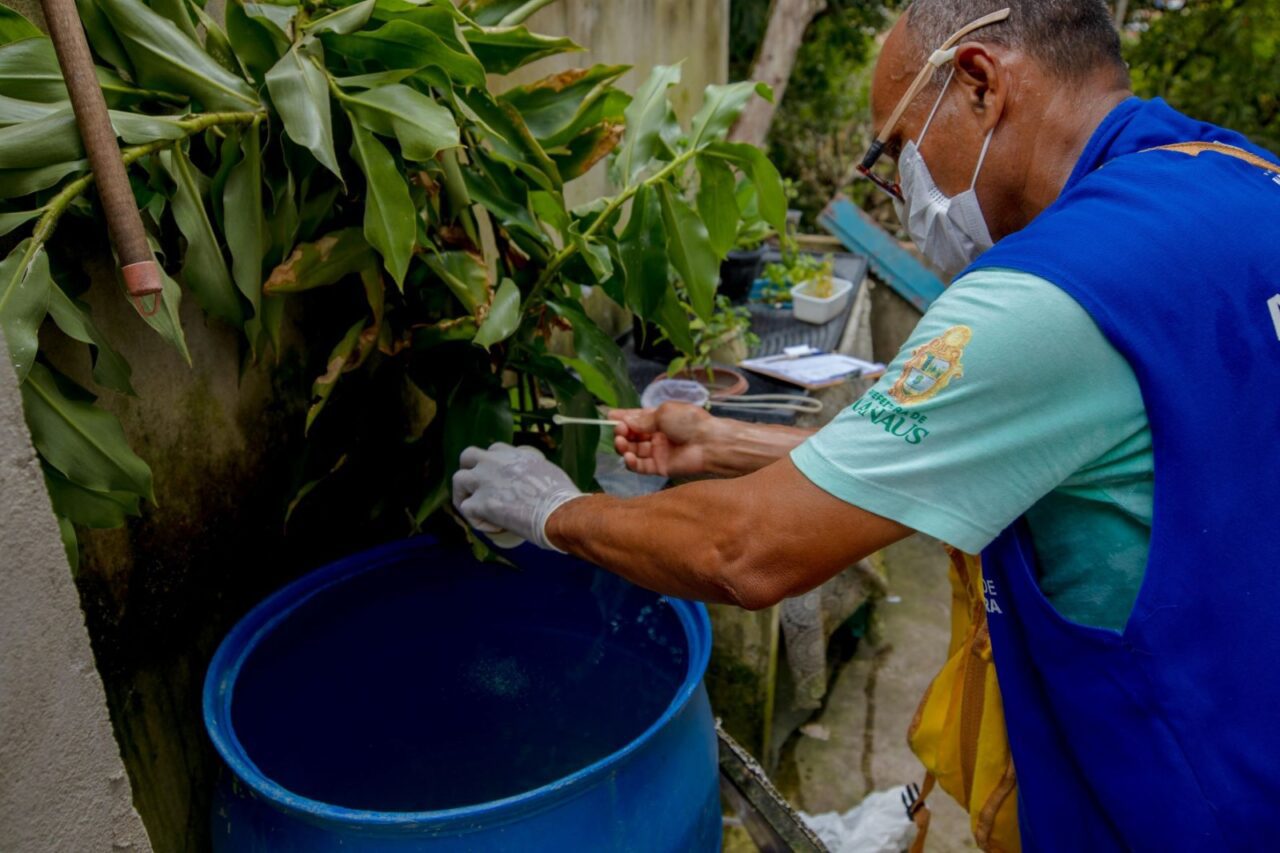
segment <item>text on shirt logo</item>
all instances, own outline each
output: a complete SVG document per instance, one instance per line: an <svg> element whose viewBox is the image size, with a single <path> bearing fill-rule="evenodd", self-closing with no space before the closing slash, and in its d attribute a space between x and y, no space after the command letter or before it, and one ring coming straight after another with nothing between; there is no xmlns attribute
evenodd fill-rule
<svg viewBox="0 0 1280 853"><path fill-rule="evenodd" d="M916 412L910 412L880 392L872 389L852 407L853 413L868 420L873 424L882 428L886 433L903 439L907 444L920 445L931 432L922 425L928 420L926 415Z"/></svg>

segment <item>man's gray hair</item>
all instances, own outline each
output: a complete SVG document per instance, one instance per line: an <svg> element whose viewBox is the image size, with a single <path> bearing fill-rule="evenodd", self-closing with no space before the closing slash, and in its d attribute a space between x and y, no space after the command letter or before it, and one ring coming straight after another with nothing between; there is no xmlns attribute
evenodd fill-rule
<svg viewBox="0 0 1280 853"><path fill-rule="evenodd" d="M1106 67L1127 74L1112 15L1105 0L914 0L908 12L908 26L927 55L970 22L1001 9L1010 8L1013 13L1004 21L973 32L969 40L998 44L1024 51L1050 71L1066 79L1078 79Z"/></svg>

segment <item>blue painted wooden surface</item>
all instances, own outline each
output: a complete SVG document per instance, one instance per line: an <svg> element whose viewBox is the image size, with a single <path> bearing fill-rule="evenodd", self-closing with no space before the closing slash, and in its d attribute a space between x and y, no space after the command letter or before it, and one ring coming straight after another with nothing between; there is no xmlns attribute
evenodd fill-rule
<svg viewBox="0 0 1280 853"><path fill-rule="evenodd" d="M819 218L820 224L836 237L851 251L868 257L872 272L897 292L923 312L943 292L945 285L938 277L898 244L896 240L866 214L843 197L836 197Z"/></svg>

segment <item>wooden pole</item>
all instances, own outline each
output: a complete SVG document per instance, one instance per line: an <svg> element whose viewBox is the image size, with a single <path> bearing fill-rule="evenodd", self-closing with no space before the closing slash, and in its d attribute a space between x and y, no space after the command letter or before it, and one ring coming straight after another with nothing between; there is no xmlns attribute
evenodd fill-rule
<svg viewBox="0 0 1280 853"><path fill-rule="evenodd" d="M106 103L95 73L94 65L74 0L41 0L43 10L105 214L108 228L127 291L137 301L146 296L162 293L162 282L160 272L152 254L110 120Z"/></svg>

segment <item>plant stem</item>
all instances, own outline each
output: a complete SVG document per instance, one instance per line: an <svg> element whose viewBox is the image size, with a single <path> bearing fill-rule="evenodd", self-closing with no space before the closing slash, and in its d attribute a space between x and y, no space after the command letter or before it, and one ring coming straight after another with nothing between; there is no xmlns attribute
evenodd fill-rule
<svg viewBox="0 0 1280 853"><path fill-rule="evenodd" d="M38 221L33 231L33 246L45 242L51 235L58 221L74 199L83 194L94 181L93 173L89 172L66 185L62 190L49 201L45 212ZM186 133L185 138L214 126L240 124L248 124L265 114L258 112L220 112L194 115L176 122ZM162 139L124 149L121 153L123 162L127 166L142 158L174 144L178 140Z"/></svg>
<svg viewBox="0 0 1280 853"><path fill-rule="evenodd" d="M699 153L699 149L691 149L679 155L664 167L645 180L628 187L608 202L605 208L582 235L583 244L599 231L613 214L642 188L656 185L685 165ZM538 297L561 267L577 253L581 243L573 242L565 246L552 257L532 289L528 298L529 303Z"/></svg>
<svg viewBox="0 0 1280 853"><path fill-rule="evenodd" d="M87 190L94 180L93 172L89 172L69 183L48 202L45 212L37 222L21 262L16 268L16 274L22 275L43 245L52 235L61 217L73 201ZM224 125L248 124L266 114L258 111L244 112L224 112L196 114L176 122L185 132L185 138L212 127ZM162 139L124 149L120 154L126 167L144 157L175 144L178 140Z"/></svg>

